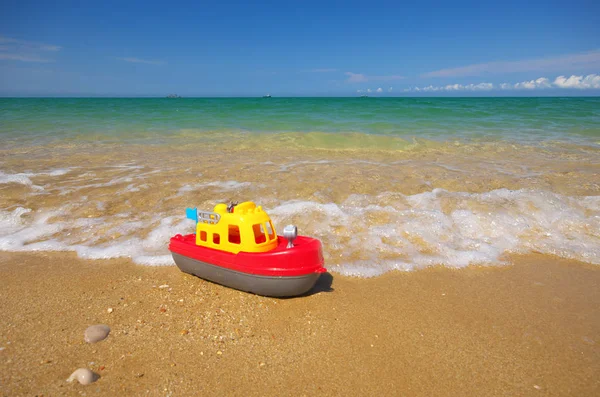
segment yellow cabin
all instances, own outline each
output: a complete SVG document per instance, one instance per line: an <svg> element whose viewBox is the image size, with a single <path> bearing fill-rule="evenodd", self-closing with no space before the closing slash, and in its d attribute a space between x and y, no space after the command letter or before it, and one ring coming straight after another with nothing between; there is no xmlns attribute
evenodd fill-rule
<svg viewBox="0 0 600 397"><path fill-rule="evenodd" d="M277 234L267 213L263 211L262 206L256 206L254 202L247 201L236 205L217 204L214 208L213 212L201 211L194 209L187 209L187 217L196 220L196 245L234 253L243 252L265 252L276 248L278 244Z"/></svg>

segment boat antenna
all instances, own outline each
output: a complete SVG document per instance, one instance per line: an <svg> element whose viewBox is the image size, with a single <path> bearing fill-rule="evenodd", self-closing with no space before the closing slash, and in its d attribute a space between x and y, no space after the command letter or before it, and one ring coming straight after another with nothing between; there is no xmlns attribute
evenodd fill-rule
<svg viewBox="0 0 600 397"><path fill-rule="evenodd" d="M235 206L238 205L238 202L230 201L227 207L227 211L228 213L232 213Z"/></svg>

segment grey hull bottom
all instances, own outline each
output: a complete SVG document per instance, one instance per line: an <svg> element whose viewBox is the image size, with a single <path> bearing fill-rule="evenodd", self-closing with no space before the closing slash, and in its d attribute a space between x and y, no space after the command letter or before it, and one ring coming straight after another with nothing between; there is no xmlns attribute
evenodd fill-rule
<svg viewBox="0 0 600 397"><path fill-rule="evenodd" d="M314 286L321 273L312 273L307 275L287 277L254 275L235 271L183 256L172 252L173 259L180 270L186 273L192 274L199 277L228 287L264 296L279 297L286 297L302 295L307 292Z"/></svg>

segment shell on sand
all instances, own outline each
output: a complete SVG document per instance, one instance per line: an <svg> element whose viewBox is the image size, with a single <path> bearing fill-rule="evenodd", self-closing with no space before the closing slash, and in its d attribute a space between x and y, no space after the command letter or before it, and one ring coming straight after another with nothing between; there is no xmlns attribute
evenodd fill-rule
<svg viewBox="0 0 600 397"><path fill-rule="evenodd" d="M94 325L87 328L84 333L84 338L85 342L90 343L95 343L105 339L109 335L110 331L110 327L103 324Z"/></svg>
<svg viewBox="0 0 600 397"><path fill-rule="evenodd" d="M79 368L73 372L67 380L67 382L72 382L76 380L83 385L88 385L96 381L100 376L92 371L86 368Z"/></svg>

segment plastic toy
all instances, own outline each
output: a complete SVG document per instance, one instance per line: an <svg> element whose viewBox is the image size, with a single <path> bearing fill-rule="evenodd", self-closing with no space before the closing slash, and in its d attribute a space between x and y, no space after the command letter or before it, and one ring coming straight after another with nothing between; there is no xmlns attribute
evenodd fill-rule
<svg viewBox="0 0 600 397"><path fill-rule="evenodd" d="M204 279L233 288L265 296L282 297L302 295L312 289L321 274L325 272L321 243L317 239L305 236L298 236L296 227L292 225L285 227L283 231L284 237L278 236L268 215L260 206L250 201L237 204L217 204L212 213L189 208L185 210L187 217L196 221L196 234L178 235L171 238L169 248L176 264L181 271L192 274Z"/></svg>

